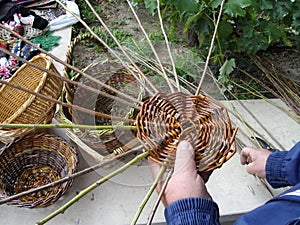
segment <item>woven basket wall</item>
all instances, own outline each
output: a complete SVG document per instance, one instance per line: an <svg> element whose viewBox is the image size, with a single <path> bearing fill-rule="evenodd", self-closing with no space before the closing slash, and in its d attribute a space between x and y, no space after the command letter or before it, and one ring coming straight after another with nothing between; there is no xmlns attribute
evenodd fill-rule
<svg viewBox="0 0 300 225"><path fill-rule="evenodd" d="M53 118L55 110L55 105L53 102L45 100L29 93L7 85L2 85L0 89L0 123L11 124L32 124L49 123ZM41 70L27 64L23 64L8 81L9 83L17 85L43 95L56 99L60 97L63 85L61 80ZM0 128L0 141L4 143L8 143L33 131L35 129L27 128L14 129L4 128ZM42 68L49 70L59 75L50 58L43 54L31 58L30 62L34 63Z"/></svg>
<svg viewBox="0 0 300 225"><path fill-rule="evenodd" d="M80 146L80 148L84 150L94 157L98 161L104 160L105 157L112 153L117 154L126 151L127 147L123 147L135 137L131 131L120 131L122 132L113 129L99 130L66 129L66 132L70 139ZM67 57L68 63L72 63L72 53L75 46L84 41L87 42L92 42L103 48L103 54L104 61L107 61L104 66L100 63L96 72L94 72L92 66L86 70L84 68L80 68L90 75L106 84L119 90L137 99L141 99L143 89L130 73L124 70L120 63L115 61L111 62L109 58L106 58L106 49L95 39L88 35L83 35L74 39L69 48ZM117 104L112 100L81 87L76 87L67 83L64 87L63 96L64 101L71 104L80 105L81 107L89 109L98 111L102 113L110 114L124 118L133 118L134 109L130 107L117 103ZM112 121L70 109L62 108L62 106L56 116L57 120L62 123L74 124L105 125L111 125ZM70 70L66 67L64 75L68 78L79 82L83 84L101 91L114 95L115 94L93 81L78 74L72 78L70 75ZM117 123L113 123L115 125L121 125L125 123L119 122ZM124 91L124 87L130 88ZM126 135L130 132L132 135ZM109 70L105 69L109 66ZM122 108L121 110L116 107Z"/></svg>
<svg viewBox="0 0 300 225"><path fill-rule="evenodd" d="M49 27L44 28L46 29L41 30L34 28L30 27L32 26L25 26L27 25L23 26L24 32L24 34L22 36L27 39L30 39L39 36L43 34L49 30ZM8 40L17 39L17 37L13 36L12 33L6 30L1 28L0 31L0 38L4 40Z"/></svg>
<svg viewBox="0 0 300 225"><path fill-rule="evenodd" d="M72 174L77 170L78 164L78 157L74 147L73 147L60 137L50 134L40 134L32 135L32 134L12 143L4 148L0 155L0 198L4 198L12 195L50 183ZM9 202L6 204L22 207L27 207L31 208L48 206L56 201L69 189L74 180L70 180L61 184L29 194Z"/></svg>

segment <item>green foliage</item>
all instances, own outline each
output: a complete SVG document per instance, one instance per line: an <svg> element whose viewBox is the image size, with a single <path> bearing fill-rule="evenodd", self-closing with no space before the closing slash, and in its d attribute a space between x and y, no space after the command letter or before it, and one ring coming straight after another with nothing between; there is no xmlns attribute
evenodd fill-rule
<svg viewBox="0 0 300 225"><path fill-rule="evenodd" d="M279 43L292 47L293 43L298 43L300 47L300 1L296 0L279 0L275 1L271 0L227 0L224 5L223 13L217 36L217 41L214 51L215 55L219 54L222 63L222 52L228 51L232 51L249 54L254 54L260 50L264 50L273 45ZM221 0L161 0L161 8L164 16L176 26L181 22L184 26L184 32L192 30L197 33L201 49L207 50L210 43L216 22L217 15L221 4ZM157 0L131 0L134 2L144 2L148 10L153 14L157 11Z"/></svg>
<svg viewBox="0 0 300 225"><path fill-rule="evenodd" d="M229 75L230 75L236 66L235 61L235 59L229 59L231 60L226 60L222 66L221 66L219 70L219 74L218 81L224 86L223 91L227 90L231 90L232 89L232 85L230 83L231 80Z"/></svg>

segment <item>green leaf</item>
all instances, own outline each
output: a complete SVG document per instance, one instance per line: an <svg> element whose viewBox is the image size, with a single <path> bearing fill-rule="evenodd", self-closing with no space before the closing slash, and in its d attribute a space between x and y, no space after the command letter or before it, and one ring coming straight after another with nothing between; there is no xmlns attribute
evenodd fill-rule
<svg viewBox="0 0 300 225"><path fill-rule="evenodd" d="M222 66L219 70L220 75L223 76L229 75L234 69L236 65L235 63L235 59L233 58L228 61L226 58L226 60Z"/></svg>
<svg viewBox="0 0 300 225"><path fill-rule="evenodd" d="M197 0L173 0L173 3L174 5L180 13L181 14L187 12L197 12L198 7L197 5L199 1Z"/></svg>
<svg viewBox="0 0 300 225"><path fill-rule="evenodd" d="M269 10L267 9L272 10L273 8L273 1L263 0L261 1L261 5L260 9L263 10Z"/></svg>
<svg viewBox="0 0 300 225"><path fill-rule="evenodd" d="M215 0L210 4L212 9L214 9L218 8L221 4L222 0Z"/></svg>
<svg viewBox="0 0 300 225"><path fill-rule="evenodd" d="M222 40L222 42L227 40L228 39L229 39L233 32L232 24L228 23L230 22L225 21L221 21L218 29L218 36L220 40L221 42Z"/></svg>
<svg viewBox="0 0 300 225"><path fill-rule="evenodd" d="M184 26L184 32L186 32L193 27L191 26L196 23L199 18L201 14L200 10L199 12L193 15L189 16Z"/></svg>
<svg viewBox="0 0 300 225"><path fill-rule="evenodd" d="M228 0L224 5L224 12L232 17L245 16L246 14L246 10L244 9L252 5L251 0Z"/></svg>
<svg viewBox="0 0 300 225"><path fill-rule="evenodd" d="M145 6L148 11L153 15L155 15L155 13L157 9L157 0L144 0Z"/></svg>

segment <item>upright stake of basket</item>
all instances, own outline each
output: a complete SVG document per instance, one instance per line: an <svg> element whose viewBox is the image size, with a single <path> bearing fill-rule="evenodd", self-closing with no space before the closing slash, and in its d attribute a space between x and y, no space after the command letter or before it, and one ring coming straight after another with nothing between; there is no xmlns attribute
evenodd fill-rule
<svg viewBox="0 0 300 225"><path fill-rule="evenodd" d="M179 92L168 94L160 93L145 101L136 119L137 131L137 136L146 149L150 152L150 157L157 162L162 163L167 161L169 166L172 167L174 163L178 143L182 140L188 140L193 146L195 150L195 158L198 171L210 171L223 165L227 160L233 156L236 151L235 140L237 129L231 126L231 122L226 109L223 105L209 97L200 95L196 96L192 96Z"/></svg>

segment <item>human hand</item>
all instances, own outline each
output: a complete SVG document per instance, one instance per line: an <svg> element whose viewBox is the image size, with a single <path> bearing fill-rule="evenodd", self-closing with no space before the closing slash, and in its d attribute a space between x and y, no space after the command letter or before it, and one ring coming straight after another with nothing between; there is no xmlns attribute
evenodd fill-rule
<svg viewBox="0 0 300 225"><path fill-rule="evenodd" d="M162 197L162 201L165 207L174 202L186 198L211 198L206 188L205 183L201 176L197 173L196 164L194 158L194 151L192 146L189 142L185 141L181 141L178 146L176 153L176 157L173 174L169 181ZM156 178L160 170L160 166L152 160L150 158L148 161L152 172L153 177ZM156 190L160 193L162 186L163 181L160 181L157 186ZM205 177L208 179L208 176Z"/></svg>
<svg viewBox="0 0 300 225"><path fill-rule="evenodd" d="M255 175L261 178L266 178L266 162L271 152L265 149L260 149L248 147L246 147L242 149L240 156L240 161L242 165L248 164L247 165L247 172L250 174Z"/></svg>

